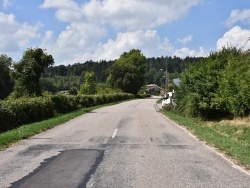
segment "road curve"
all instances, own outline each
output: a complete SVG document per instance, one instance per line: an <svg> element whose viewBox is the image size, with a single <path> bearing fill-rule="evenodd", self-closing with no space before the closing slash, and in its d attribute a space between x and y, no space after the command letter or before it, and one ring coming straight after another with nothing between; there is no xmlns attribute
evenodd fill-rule
<svg viewBox="0 0 250 188"><path fill-rule="evenodd" d="M157 99L143 99L126 102L112 106L100 108L89 113L69 121L52 129L20 142L5 150L0 152L0 187L82 187L95 188L116 187L121 188L133 187L138 188L197 187L236 188L250 187L250 179L249 175L236 168L229 161L217 154L203 143L199 141L175 124L170 121L155 109L154 105Z"/></svg>

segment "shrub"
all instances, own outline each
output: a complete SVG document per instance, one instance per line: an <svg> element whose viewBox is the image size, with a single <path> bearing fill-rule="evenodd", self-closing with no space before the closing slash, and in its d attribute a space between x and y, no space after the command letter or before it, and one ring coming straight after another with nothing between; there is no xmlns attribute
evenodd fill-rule
<svg viewBox="0 0 250 188"><path fill-rule="evenodd" d="M53 95L51 98L52 101L54 105L54 110L58 113L65 113L78 109L77 101L77 97L76 96L61 94L56 94L58 95Z"/></svg>
<svg viewBox="0 0 250 188"><path fill-rule="evenodd" d="M36 97L38 98L22 98L14 100L15 99L2 101L0 104L0 132L1 132L12 129L19 126L20 125L43 120L54 116L54 106L51 100L48 98Z"/></svg>
<svg viewBox="0 0 250 188"><path fill-rule="evenodd" d="M11 99L2 101L0 101L0 132L2 132L15 128L24 124L31 123L43 120L54 116L55 112L61 114L73 111L82 108L90 107L96 105L107 103L114 102L127 99L134 98L134 95L130 94L118 93L120 94L96 95L76 95L78 96L72 95L59 94L55 95L48 95L44 97L28 98Z"/></svg>

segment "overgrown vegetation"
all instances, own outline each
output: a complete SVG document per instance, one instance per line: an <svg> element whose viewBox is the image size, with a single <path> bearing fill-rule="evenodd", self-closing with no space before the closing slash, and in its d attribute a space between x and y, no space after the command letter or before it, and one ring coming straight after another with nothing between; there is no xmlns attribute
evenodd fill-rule
<svg viewBox="0 0 250 188"><path fill-rule="evenodd" d="M84 82L80 87L79 93L82 94L88 95L95 94L96 94L97 91L96 86L96 80L94 72L88 72L85 74L84 81Z"/></svg>
<svg viewBox="0 0 250 188"><path fill-rule="evenodd" d="M133 94L120 93L116 94L96 95L64 95L66 94L50 95L45 97L29 98L25 97L23 98L15 99L0 101L0 133L20 126L24 124L40 121L46 119L53 117L58 114L62 114L74 111L82 108L86 108L103 104L125 100L134 98Z"/></svg>
<svg viewBox="0 0 250 188"><path fill-rule="evenodd" d="M186 116L197 117L205 119L209 119L242 116L248 116L250 111L250 89L249 85L250 81L250 59L249 55L242 52L241 50L234 47L229 47L210 54L210 56L199 62L193 64L187 69L183 73L181 78L182 82L177 96L177 108L180 113Z"/></svg>

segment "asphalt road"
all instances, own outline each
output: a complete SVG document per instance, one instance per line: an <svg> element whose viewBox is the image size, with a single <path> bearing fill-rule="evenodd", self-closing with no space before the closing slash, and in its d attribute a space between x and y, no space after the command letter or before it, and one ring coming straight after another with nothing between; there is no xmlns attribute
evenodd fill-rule
<svg viewBox="0 0 250 188"><path fill-rule="evenodd" d="M5 150L0 152L0 187L23 187L46 188L67 187L110 188L125 188L129 187L136 188L178 188L195 187L199 188L203 187L220 188L236 188L250 187L250 176L242 170L193 137L177 125L171 122L160 113L154 107L156 99L142 99L122 103L117 105L101 108L93 111L31 138L24 140Z"/></svg>

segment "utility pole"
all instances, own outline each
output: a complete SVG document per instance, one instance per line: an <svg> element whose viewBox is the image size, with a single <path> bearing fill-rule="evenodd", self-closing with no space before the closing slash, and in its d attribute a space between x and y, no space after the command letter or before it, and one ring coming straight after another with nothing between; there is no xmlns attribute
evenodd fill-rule
<svg viewBox="0 0 250 188"><path fill-rule="evenodd" d="M165 79L166 77L165 83L166 81L165 86L165 97L167 97L168 89L168 75L167 62L167 57L166 60L166 72Z"/></svg>

